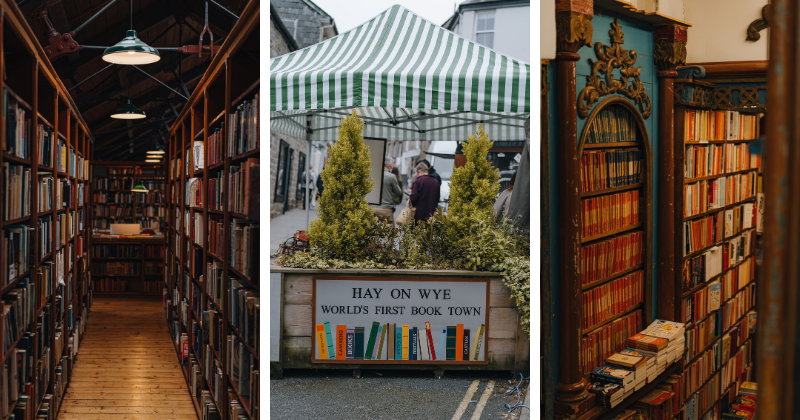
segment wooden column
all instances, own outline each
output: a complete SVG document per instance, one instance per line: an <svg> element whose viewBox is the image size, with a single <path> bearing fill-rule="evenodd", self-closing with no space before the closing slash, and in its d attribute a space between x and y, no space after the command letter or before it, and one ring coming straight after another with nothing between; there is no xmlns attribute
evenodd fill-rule
<svg viewBox="0 0 800 420"><path fill-rule="evenodd" d="M779 420L796 418L800 402L800 389L796 374L800 358L797 339L800 316L798 309L800 262L796 255L800 249L800 141L800 84L797 79L800 72L800 28L797 24L800 14L800 4L793 0L773 0L770 4L771 9L768 77L767 84L770 88L766 103L769 110L769 123L766 128L766 151L764 157L764 191L766 200L764 218L764 256L761 275L757 283L757 297L758 323L756 335L757 346L758 420Z"/></svg>
<svg viewBox="0 0 800 420"><path fill-rule="evenodd" d="M675 170L681 170L681 162L676 162L676 147L683 147L683 139L674 139L674 80L677 76L676 67L685 64L687 52L686 48L687 32L685 27L675 26L664 26L654 31L654 58L658 68L659 94L658 148L659 152L658 168L657 245L657 283L658 293L657 310L658 318L673 321L681 321L682 275L680 266L676 266L676 238L681 238L682 226L678 221L682 219L682 209L676 207L676 194L683 194L682 188L676 189Z"/></svg>
<svg viewBox="0 0 800 420"><path fill-rule="evenodd" d="M580 198L579 194L580 172L578 152L576 93L576 61L581 57L576 53L582 46L591 46L593 4L591 0L568 0L557 2L556 19L558 53L556 58L558 130L559 146L558 156L559 218L559 235L561 239L559 250L561 262L559 269L559 365L554 411L559 418L575 418L595 405L594 395L587 392L588 382L583 378L580 354L581 316L582 307L579 257L580 253Z"/></svg>

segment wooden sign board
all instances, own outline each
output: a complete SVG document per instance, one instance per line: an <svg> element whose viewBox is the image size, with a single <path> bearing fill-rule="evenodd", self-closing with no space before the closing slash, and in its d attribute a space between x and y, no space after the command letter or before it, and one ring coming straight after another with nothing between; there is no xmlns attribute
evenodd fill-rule
<svg viewBox="0 0 800 420"><path fill-rule="evenodd" d="M370 278L358 277L322 276L313 278L312 337L312 363L383 364L486 364L488 328L489 290L489 279L443 279L387 277Z"/></svg>

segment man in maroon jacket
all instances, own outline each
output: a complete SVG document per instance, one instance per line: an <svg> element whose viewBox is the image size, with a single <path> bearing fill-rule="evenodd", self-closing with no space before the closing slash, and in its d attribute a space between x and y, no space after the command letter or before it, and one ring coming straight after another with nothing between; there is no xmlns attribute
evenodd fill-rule
<svg viewBox="0 0 800 420"><path fill-rule="evenodd" d="M440 194L440 186L439 182L428 174L429 166L424 163L420 163L415 167L417 176L413 184L410 199L411 205L416 208L415 215L415 221L425 221L437 210Z"/></svg>

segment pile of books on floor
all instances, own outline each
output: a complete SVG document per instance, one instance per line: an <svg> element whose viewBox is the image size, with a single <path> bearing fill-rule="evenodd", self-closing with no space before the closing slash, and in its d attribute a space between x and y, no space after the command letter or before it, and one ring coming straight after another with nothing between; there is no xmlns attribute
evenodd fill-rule
<svg viewBox="0 0 800 420"><path fill-rule="evenodd" d="M720 417L721 420L744 419L751 420L755 417L757 402L757 384L752 382L744 382L739 388L738 394L729 407L721 406L720 410L722 413ZM727 403L724 398L720 401L722 406Z"/></svg>
<svg viewBox="0 0 800 420"><path fill-rule="evenodd" d="M627 339L626 344L627 348L612 355L606 359L606 363L593 370L590 375L592 385L589 390L596 395L596 405L610 408L614 407L636 391L642 389L644 385L653 381L666 370L667 366L680 359L685 351L685 324L661 320L655 320L647 329Z"/></svg>

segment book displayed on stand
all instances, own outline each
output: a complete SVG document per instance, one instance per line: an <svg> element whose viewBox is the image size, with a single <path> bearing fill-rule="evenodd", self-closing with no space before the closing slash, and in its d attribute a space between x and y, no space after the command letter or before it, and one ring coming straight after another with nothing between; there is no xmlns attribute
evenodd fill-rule
<svg viewBox="0 0 800 420"><path fill-rule="evenodd" d="M759 183L762 164L760 155L750 155L749 144L758 139L762 130L759 111L715 109L710 104L677 101L674 113L676 146L675 153L676 210L675 226L683 231L676 239L676 285L680 294L678 314L686 325L686 352L683 358L684 367L681 375L684 388L680 396L684 410L679 419L719 418L720 414L728 412L728 403L734 401L739 385L752 379L752 369L756 312L756 247L759 218ZM677 80L675 85L684 91L714 89L714 84L699 80Z"/></svg>
<svg viewBox="0 0 800 420"><path fill-rule="evenodd" d="M91 305L91 292L87 251L90 238L91 215L86 206L90 188L90 158L94 143L86 124L64 86L59 81L46 55L28 26L8 27L25 20L17 7L5 7L3 46L14 51L13 65L3 66L2 107L5 128L0 133L0 219L2 223L0 249L0 338L3 344L0 393L0 419L55 418L62 399L68 387Z"/></svg>
<svg viewBox="0 0 800 420"><path fill-rule="evenodd" d="M639 111L618 99L607 99L598 104L588 118L580 138L578 154L580 165L580 256L580 280L582 285L581 348L583 374L592 382L609 357L626 349L626 339L641 331L650 311L649 294L650 271L648 262L651 258L650 217L650 173L652 164L648 138ZM615 406L637 386L632 382L621 391L599 385L595 391L598 403L607 407Z"/></svg>
<svg viewBox="0 0 800 420"><path fill-rule="evenodd" d="M257 179L251 172L259 170L260 143L259 134L260 85L257 59L247 51L260 45L257 21L260 7L257 1L250 1L209 68L170 130L166 169L167 176L166 187L167 201L164 233L166 246L163 285L165 312L180 363L199 418L224 420L257 419L260 413L259 390L260 363L259 358L259 247L258 196L250 194L259 189ZM368 345L366 331L362 336L362 345Z"/></svg>

